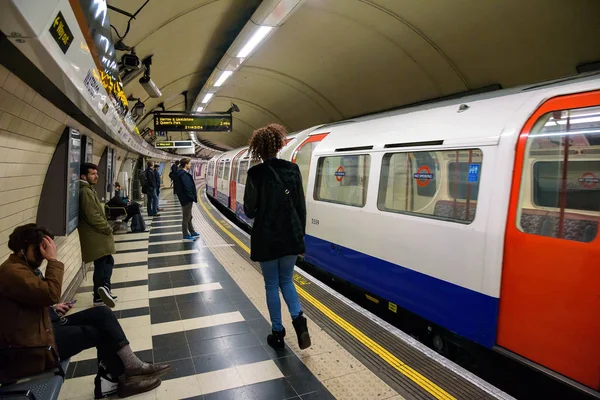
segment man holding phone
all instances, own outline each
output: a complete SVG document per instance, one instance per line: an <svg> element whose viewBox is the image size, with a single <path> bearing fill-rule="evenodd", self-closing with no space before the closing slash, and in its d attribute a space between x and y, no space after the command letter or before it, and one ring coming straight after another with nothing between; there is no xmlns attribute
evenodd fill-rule
<svg viewBox="0 0 600 400"><path fill-rule="evenodd" d="M56 361L46 349L51 346L58 354L61 360L69 358L86 349L96 347L98 351L98 374L95 380L95 398L102 398L115 393L122 398L154 389L161 384L160 377L170 370L169 364L153 364L142 361L133 352L118 320L108 307L94 307L67 316L75 302L60 302L64 266L57 258L57 252L52 233L37 224L26 224L15 229L9 238L8 247L13 252L5 262L0 265L0 302L4 323L0 324L0 351L0 374L0 384L11 382L55 368ZM47 260L45 276L38 268ZM18 348L38 348L30 351L10 351Z"/></svg>

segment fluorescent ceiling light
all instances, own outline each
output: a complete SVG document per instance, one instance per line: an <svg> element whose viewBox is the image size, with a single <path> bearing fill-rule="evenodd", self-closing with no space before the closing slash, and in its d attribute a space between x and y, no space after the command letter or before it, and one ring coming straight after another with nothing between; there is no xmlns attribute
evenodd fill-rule
<svg viewBox="0 0 600 400"><path fill-rule="evenodd" d="M201 112L205 109L204 108L203 106L199 106L198 108L197 106L196 112Z"/></svg>
<svg viewBox="0 0 600 400"><path fill-rule="evenodd" d="M215 82L214 86L216 87L220 87L233 73L233 71L223 71L220 76L218 80Z"/></svg>
<svg viewBox="0 0 600 400"><path fill-rule="evenodd" d="M244 58L248 56L258 45L266 36L273 28L269 26L261 26L252 36L237 55L238 58Z"/></svg>
<svg viewBox="0 0 600 400"><path fill-rule="evenodd" d="M214 94L212 93L207 93L204 97L202 101L202 104L206 104L210 101Z"/></svg>

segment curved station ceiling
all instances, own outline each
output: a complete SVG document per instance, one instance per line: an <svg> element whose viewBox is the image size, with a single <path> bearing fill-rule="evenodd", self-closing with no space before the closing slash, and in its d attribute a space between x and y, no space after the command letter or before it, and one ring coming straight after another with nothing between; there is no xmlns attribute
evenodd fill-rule
<svg viewBox="0 0 600 400"><path fill-rule="evenodd" d="M141 60L152 54L151 77L163 95L151 99L135 78L125 85L125 92L145 103L147 110L194 111L200 106L204 112L224 112L235 102L241 111L233 113L233 131L229 133L203 132L196 135L204 144L221 149L230 149L246 144L253 130L271 122L283 124L291 131L463 92L496 87L504 88L574 75L582 68L600 61L600 3L596 0L514 0L492 1L468 0L304 0L182 0L167 2L152 0L108 0L109 5L133 14L146 3L130 24L123 43L134 49ZM129 17L112 9L110 14L115 44L127 30ZM141 130L154 125L150 114L137 120ZM257 44L244 55L244 46L253 39ZM234 64L234 68L215 86L221 74Z"/></svg>

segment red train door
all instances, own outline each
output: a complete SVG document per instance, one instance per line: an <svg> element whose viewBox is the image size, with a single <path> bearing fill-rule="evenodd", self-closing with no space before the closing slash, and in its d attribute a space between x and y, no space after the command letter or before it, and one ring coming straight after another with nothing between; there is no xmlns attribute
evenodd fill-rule
<svg viewBox="0 0 600 400"><path fill-rule="evenodd" d="M598 233L598 224L600 217L600 91L553 98L543 104L528 121L524 127L518 142L505 241L498 333L498 345L596 390L600 389L600 239Z"/></svg>
<svg viewBox="0 0 600 400"><path fill-rule="evenodd" d="M297 164L300 170L302 178L303 188L306 196L308 177L310 167L312 154L316 145L326 137L330 133L328 132L310 136L295 149L292 155L292 162Z"/></svg>
<svg viewBox="0 0 600 400"><path fill-rule="evenodd" d="M236 193L237 191L237 178L239 167L239 160L242 155L248 150L244 149L237 154L233 157L232 162L230 184L230 188L229 192L230 200L229 208L235 212L237 205L237 197Z"/></svg>

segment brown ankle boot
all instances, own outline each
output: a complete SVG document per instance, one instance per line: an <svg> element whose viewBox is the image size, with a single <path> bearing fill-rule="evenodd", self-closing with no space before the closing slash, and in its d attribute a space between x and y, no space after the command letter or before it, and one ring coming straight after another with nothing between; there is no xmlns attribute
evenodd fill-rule
<svg viewBox="0 0 600 400"><path fill-rule="evenodd" d="M119 382L117 393L120 398L124 398L138 394L144 393L152 390L160 386L161 382L157 377L153 379L131 380L126 380Z"/></svg>
<svg viewBox="0 0 600 400"><path fill-rule="evenodd" d="M171 370L170 364L159 364L145 363L142 367L134 369L126 369L124 375L127 380L136 380L156 378L163 376Z"/></svg>

